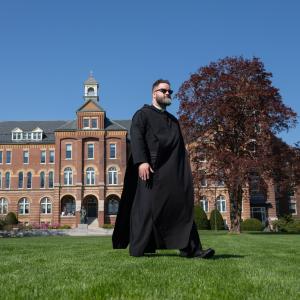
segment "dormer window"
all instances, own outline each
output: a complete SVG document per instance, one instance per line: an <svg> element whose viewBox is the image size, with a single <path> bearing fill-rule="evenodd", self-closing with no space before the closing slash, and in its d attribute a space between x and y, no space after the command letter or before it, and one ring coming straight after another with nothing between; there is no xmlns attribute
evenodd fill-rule
<svg viewBox="0 0 300 300"><path fill-rule="evenodd" d="M36 140L37 141L42 140L43 134L43 130L38 127L32 131L32 140Z"/></svg>
<svg viewBox="0 0 300 300"><path fill-rule="evenodd" d="M18 141L23 139L23 133L22 129L18 128L16 128L12 130L12 140Z"/></svg>
<svg viewBox="0 0 300 300"><path fill-rule="evenodd" d="M23 130L19 128L16 128L12 130L12 140L15 141L38 141L42 140L43 136L43 130L38 127L31 132L23 132Z"/></svg>

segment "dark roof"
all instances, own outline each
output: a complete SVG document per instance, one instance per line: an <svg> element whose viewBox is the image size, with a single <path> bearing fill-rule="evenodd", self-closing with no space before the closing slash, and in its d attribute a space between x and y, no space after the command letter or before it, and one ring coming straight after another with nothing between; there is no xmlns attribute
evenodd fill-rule
<svg viewBox="0 0 300 300"><path fill-rule="evenodd" d="M67 121L4 121L0 122L0 144L19 144L55 143L55 131L73 131L77 130L77 124L76 120L71 120ZM31 131L38 127L43 130L43 139L40 141L12 141L11 137L11 131L16 128L20 128L24 131ZM105 129L110 131L115 130L125 130L129 131L131 123L131 120L119 120L115 121L107 118L105 120Z"/></svg>

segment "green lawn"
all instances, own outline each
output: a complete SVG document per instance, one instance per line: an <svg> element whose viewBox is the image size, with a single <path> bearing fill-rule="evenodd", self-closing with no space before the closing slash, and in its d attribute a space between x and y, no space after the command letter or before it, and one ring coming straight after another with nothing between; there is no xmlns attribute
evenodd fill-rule
<svg viewBox="0 0 300 300"><path fill-rule="evenodd" d="M112 250L110 237L41 237L6 239L0 239L0 299L202 299L300 299L300 235L251 234L231 235L224 232L200 232L205 247L212 247L216 249L215 259L208 260L179 258L176 251L161 251L155 256L138 258L128 257L128 250Z"/></svg>

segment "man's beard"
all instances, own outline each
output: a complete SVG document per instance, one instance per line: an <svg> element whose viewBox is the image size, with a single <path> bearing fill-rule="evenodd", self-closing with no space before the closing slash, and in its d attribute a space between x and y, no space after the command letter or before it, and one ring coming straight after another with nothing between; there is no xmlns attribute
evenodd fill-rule
<svg viewBox="0 0 300 300"><path fill-rule="evenodd" d="M171 105L172 101L171 98L165 96L163 97L157 97L157 99L156 100L158 104L163 106L165 107Z"/></svg>

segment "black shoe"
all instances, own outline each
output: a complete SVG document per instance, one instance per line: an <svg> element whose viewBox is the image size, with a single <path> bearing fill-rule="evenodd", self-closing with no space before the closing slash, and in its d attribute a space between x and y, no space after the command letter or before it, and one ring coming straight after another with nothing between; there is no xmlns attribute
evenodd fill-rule
<svg viewBox="0 0 300 300"><path fill-rule="evenodd" d="M199 258L208 259L214 256L215 252L214 249L209 248L205 250L201 250L195 253L196 254L192 257L195 258Z"/></svg>

